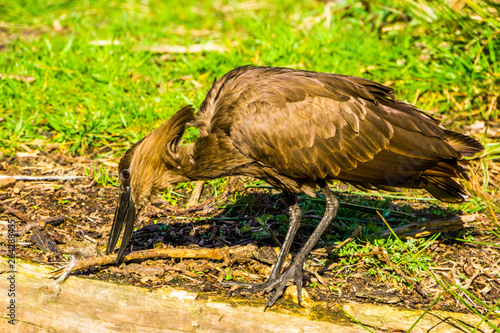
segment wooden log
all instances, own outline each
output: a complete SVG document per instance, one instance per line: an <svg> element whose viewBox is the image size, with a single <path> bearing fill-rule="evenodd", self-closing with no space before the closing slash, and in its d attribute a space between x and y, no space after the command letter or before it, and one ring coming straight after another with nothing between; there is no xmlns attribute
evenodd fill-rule
<svg viewBox="0 0 500 333"><path fill-rule="evenodd" d="M340 332L352 333L364 331L359 327L345 320L341 323L334 322L334 318L329 316L327 320L311 320L309 314L301 308L302 314L293 314L289 311L290 307L263 312L265 300L252 301L248 299L234 297L228 298L224 295L201 295L168 287L152 290L71 276L60 286L48 279L50 268L22 262L18 265L16 298L17 302L15 327L8 323L9 318L2 314L0 318L0 332L38 332L42 331L61 332L220 332ZM8 279L2 278L0 282L0 290L7 290Z"/></svg>
<svg viewBox="0 0 500 333"><path fill-rule="evenodd" d="M352 302L341 305L343 310L362 324L369 327L375 327L379 330L385 332L407 332L410 328L424 311L399 308L388 305L361 303ZM413 333L426 333L431 332L454 333L470 331L477 327L476 332L494 332L492 327L499 327L500 321L498 318L494 320L490 321L491 326L483 322L478 328L477 326L481 319L477 316L470 314L455 313L444 311L428 311L419 321L411 331Z"/></svg>
<svg viewBox="0 0 500 333"><path fill-rule="evenodd" d="M356 321L375 331L407 331L416 320L423 314L422 310L408 310L385 305L350 303L333 306L320 302L308 301L303 308L288 301L281 301L271 309L263 312L266 299L231 297L214 293L198 294L168 287L151 290L146 288L118 284L72 276L60 285L48 278L51 268L19 261L17 267L15 293L15 327L9 323L10 318L3 313L0 317L0 332L131 332L258 332L367 332ZM478 316L440 311L429 311L419 321L411 332L463 332L461 325L476 327L481 320ZM0 290L8 291L10 282L6 277L11 274L6 260L2 258L0 262ZM483 322L478 328L478 332L492 332L491 326ZM496 319L489 324L499 326L500 320Z"/></svg>

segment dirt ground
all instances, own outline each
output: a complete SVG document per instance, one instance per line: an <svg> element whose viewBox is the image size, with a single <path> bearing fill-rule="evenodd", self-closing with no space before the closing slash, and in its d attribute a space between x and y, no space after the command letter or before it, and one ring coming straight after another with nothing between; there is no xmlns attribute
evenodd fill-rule
<svg viewBox="0 0 500 333"><path fill-rule="evenodd" d="M274 221L268 225L275 237L252 237L260 227L256 218L266 214L279 215L287 212L281 196L267 189L245 188L241 178L228 179L227 190L214 198L208 195L210 188L205 188L199 204L190 209L172 207L164 200L154 200L140 220L129 247L134 251L161 247L192 248L233 248L255 245L262 256L248 261L199 259L160 259L90 268L79 273L90 278L121 282L153 288L165 285L173 285L199 292L227 294L230 288L220 284L227 280L251 282L264 282L271 270L271 262L276 259L277 243L284 240L283 222ZM17 182L0 189L0 255L7 255L7 223L15 221L17 246L16 251L17 258L58 267L66 265L70 254L81 260L103 255L112 223L118 191L116 187L98 185L91 175L74 181L55 181ZM385 268L385 274L368 275L373 266L363 258L353 258L351 265L340 265L337 249L325 248L324 237L308 260L304 274L305 288L313 300L321 300L333 304L347 300L388 303L407 308L426 309L444 289L425 272L418 276L419 286L429 297L424 298L402 278ZM449 284L456 283L470 294L454 289L457 293L469 301L478 312L487 312L481 301L490 306L500 298L500 249L498 239L486 231L494 226L490 218L479 218L479 225L467 231L467 237L473 237L475 242L459 242L448 238L463 238L464 231L445 232L424 251L431 256L434 274ZM112 167L111 177L116 177L114 161L97 161L82 157L71 157L54 152L34 150L0 160L0 174L27 175L85 176L85 169L93 171L95 163ZM445 292L432 308L461 312L472 312L466 306L455 299L449 292ZM311 223L303 223L292 246L291 252L295 254L313 230ZM429 215L429 206L420 202L408 201L411 213L419 217ZM340 233L333 224L326 233ZM235 204L229 201L236 193L240 195ZM455 211L444 211L448 215L455 215ZM265 297L261 295L247 295L243 297ZM342 234L341 240L350 234Z"/></svg>

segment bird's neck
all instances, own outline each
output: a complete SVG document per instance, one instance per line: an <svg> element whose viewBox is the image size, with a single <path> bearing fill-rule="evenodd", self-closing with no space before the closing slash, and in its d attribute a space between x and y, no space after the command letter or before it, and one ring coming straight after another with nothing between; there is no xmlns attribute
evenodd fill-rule
<svg viewBox="0 0 500 333"><path fill-rule="evenodd" d="M215 135L215 134L200 138L194 143L181 147L179 153L182 161L179 169L185 177L192 181L199 180L206 180L233 175L237 169L241 172L241 168L246 164L250 162L247 158L240 154L238 150L233 146L230 140L226 135Z"/></svg>

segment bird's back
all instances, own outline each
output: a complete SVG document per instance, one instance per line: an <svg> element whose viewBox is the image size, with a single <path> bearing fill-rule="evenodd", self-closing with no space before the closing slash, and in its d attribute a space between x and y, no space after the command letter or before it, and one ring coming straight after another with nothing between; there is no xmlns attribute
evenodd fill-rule
<svg viewBox="0 0 500 333"><path fill-rule="evenodd" d="M355 77L271 67L247 67L235 68L214 84L199 110L195 123L199 128L202 137L208 137L216 131L218 136L226 135L238 152L252 160L262 167L262 178L277 186L290 191L311 193L303 190L304 184L309 185L320 179L337 179L360 186L387 189L398 187L425 188L438 199L455 202L463 200L464 189L451 178L466 177L463 156L471 156L483 149L482 145L472 138L444 129L439 122L408 103L395 100L391 88L365 79Z"/></svg>

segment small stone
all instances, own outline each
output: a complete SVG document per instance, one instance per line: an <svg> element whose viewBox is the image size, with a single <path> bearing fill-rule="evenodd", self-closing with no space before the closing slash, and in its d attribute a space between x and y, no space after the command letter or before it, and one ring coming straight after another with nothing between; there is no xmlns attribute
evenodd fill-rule
<svg viewBox="0 0 500 333"><path fill-rule="evenodd" d="M293 286L290 286L286 289L283 297L287 300L293 303L298 304L299 304L297 286L295 285L291 285ZM306 288L302 288L301 293L301 301L300 305L307 308L313 306L314 304L313 300L310 297L308 293L305 289Z"/></svg>

